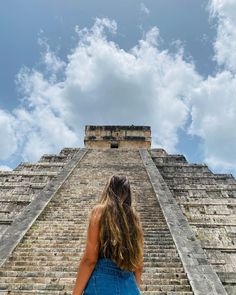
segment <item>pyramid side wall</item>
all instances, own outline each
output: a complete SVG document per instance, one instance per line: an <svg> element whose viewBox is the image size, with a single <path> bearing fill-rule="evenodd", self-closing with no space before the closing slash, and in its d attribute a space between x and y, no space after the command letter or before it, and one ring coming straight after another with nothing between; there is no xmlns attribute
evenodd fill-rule
<svg viewBox="0 0 236 295"><path fill-rule="evenodd" d="M152 157L163 178L167 184L179 207L183 213L205 252L209 262L217 273L229 294L235 294L236 286L236 179L230 174L213 174L205 164L192 164L187 162L183 155L182 160L174 155L163 155L162 157L154 151Z"/></svg>

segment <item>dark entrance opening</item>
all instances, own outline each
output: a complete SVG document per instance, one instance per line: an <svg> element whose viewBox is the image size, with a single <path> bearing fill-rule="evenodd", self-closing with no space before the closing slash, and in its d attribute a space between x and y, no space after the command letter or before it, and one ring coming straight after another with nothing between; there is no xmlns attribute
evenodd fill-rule
<svg viewBox="0 0 236 295"><path fill-rule="evenodd" d="M113 148L118 148L118 143L111 143L110 147Z"/></svg>

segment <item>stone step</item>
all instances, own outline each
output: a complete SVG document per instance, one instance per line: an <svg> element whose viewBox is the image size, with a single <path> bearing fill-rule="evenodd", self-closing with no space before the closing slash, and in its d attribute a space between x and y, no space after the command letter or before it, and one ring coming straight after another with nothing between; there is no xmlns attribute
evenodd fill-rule
<svg viewBox="0 0 236 295"><path fill-rule="evenodd" d="M47 247L47 245L58 244L58 247L64 246L65 242L68 242L68 244L75 244L76 246L78 240L83 241L86 239L82 240L79 236L69 237L71 236L61 236L53 237L52 235L52 238L48 237L43 238L39 239L26 239L22 242L25 243L20 246L23 247L28 247L32 245L34 245L34 247L40 247L44 246ZM174 242L172 241L166 240L160 241L160 239L154 239L156 240L145 241L144 243L144 247L150 249L154 247L156 250L160 248L172 249L175 248ZM158 246L155 242L159 242Z"/></svg>
<svg viewBox="0 0 236 295"><path fill-rule="evenodd" d="M168 159L167 161L163 159L163 161L159 160L159 158L155 157L151 157L158 168L160 172L175 172L173 171L180 172L187 172L191 173L196 172L201 172L212 173L211 171L206 164L190 163L168 163Z"/></svg>
<svg viewBox="0 0 236 295"><path fill-rule="evenodd" d="M63 290L68 291L72 290L73 287L75 282L75 279L65 279L67 280L59 279L49 279L43 278L42 282L41 283L36 280L32 280L32 282L26 282L21 278L19 279L11 282L10 285L7 283L0 283L0 289L2 290L6 290L10 289L14 291L15 290L41 290L47 291L48 290L55 290L59 291ZM161 286L158 284L153 284L149 285L145 285L141 288L147 291L162 291L166 292L175 291L191 291L191 287L188 285L168 285L162 284Z"/></svg>
<svg viewBox="0 0 236 295"><path fill-rule="evenodd" d="M4 277L1 278L2 284L1 282L0 288L5 289L7 284L16 283L26 284L28 285L33 283L36 284L47 284L54 283L56 282L60 284L65 282L65 280L67 284L71 284L73 285L75 281L76 273L72 273L72 275L70 276L63 276L65 275L58 277L52 276L44 276L46 275L40 276L41 275L34 276L33 277L31 273L27 273L27 276L23 276L21 275L20 277L16 276ZM188 279L186 278L183 279L179 278L161 278L161 277L157 279L152 278L146 279L142 279L143 285L142 283L143 288L148 288L149 285L153 286L156 285L162 285L166 286L166 285L170 286L173 285L180 286L184 286L188 285Z"/></svg>
<svg viewBox="0 0 236 295"><path fill-rule="evenodd" d="M8 262L14 261L17 257L17 261L21 260L25 261L29 259L32 260L45 260L43 259L51 260L49 259L58 260L62 259L61 260L65 259L62 257L75 257L75 259L80 256L83 252L79 250L71 252L72 251L66 251L62 252L56 251L47 252L43 251L39 252L40 251L34 251L34 253L23 251L16 253L14 257L9 257ZM161 261L174 261L179 262L181 258L172 255L176 255L176 252L165 253L146 253L148 252L144 253L144 261Z"/></svg>
<svg viewBox="0 0 236 295"><path fill-rule="evenodd" d="M40 159L38 162L40 163L41 162L46 162L50 163L53 162L57 162L62 163L67 161L67 156L65 155L49 154L44 154Z"/></svg>
<svg viewBox="0 0 236 295"><path fill-rule="evenodd" d="M9 171L7 170L3 170L5 171L0 171L0 176L1 178L5 176L6 178L6 176L14 178L22 178L27 177L29 178L37 176L46 176L53 177L57 175L57 173L55 172L36 171L21 171L13 170Z"/></svg>
<svg viewBox="0 0 236 295"><path fill-rule="evenodd" d="M59 272L53 271L55 272L49 271L48 272L42 271L24 271L20 272L14 271L10 270L12 271L8 271L0 272L0 276L3 278L16 277L22 277L20 278L29 277L40 277L61 278L75 278L77 273L76 271L72 272L63 272L57 271ZM179 280L187 280L187 275L184 273L178 273L170 272L172 273L163 272L161 273L152 273L154 274L147 273L143 273L142 277L142 281L148 282L146 281L150 280Z"/></svg>
<svg viewBox="0 0 236 295"><path fill-rule="evenodd" d="M56 234L54 233L50 236L47 235L47 236L40 238L36 235L35 234L31 236L30 234L30 239L26 239L29 235L26 236L23 241L27 241L29 243L35 243L42 244L40 243L45 242L48 240L57 240L57 241L61 240L70 239L70 237L73 233L69 231L67 235L58 233ZM146 239L144 244L147 245L154 244L159 241L159 245L173 245L173 241L170 237L166 237L158 236L153 238L149 237L150 238ZM81 230L81 231L74 232L75 235L74 235L73 239L78 239L81 237L77 236L81 233L82 229Z"/></svg>
<svg viewBox="0 0 236 295"><path fill-rule="evenodd" d="M162 285L158 284L154 284L143 286L141 287L146 291L158 291L169 292L174 291L172 292L179 291L191 291L191 287L188 285L164 285L162 282Z"/></svg>
<svg viewBox="0 0 236 295"><path fill-rule="evenodd" d="M171 244L163 244L165 245L160 244L156 245L155 243L149 244L144 243L144 247L145 251L146 249L150 251L153 249L154 251L155 249L155 252L159 251L159 249L164 249L168 250L171 249L175 249L175 245L173 244L169 245Z"/></svg>
<svg viewBox="0 0 236 295"><path fill-rule="evenodd" d="M61 255L66 255L70 256L75 254L76 253L82 253L82 249L78 249L74 247L73 248L69 247L61 248L34 248L34 250L32 253L32 248L19 248L18 246L18 251L14 255L14 257L20 256L18 257L30 255L33 257L43 255L48 255L52 254ZM165 257L178 255L176 249L167 250L161 249L157 251L149 251L144 252L144 257ZM13 256L9 257L9 261L13 258L11 257Z"/></svg>
<svg viewBox="0 0 236 295"><path fill-rule="evenodd" d="M35 266L34 270L40 270L40 266L46 269L50 268L51 266L53 270L54 269L63 262L63 267L67 269L70 265L70 263L76 264L77 262L77 265L81 256L76 259L68 261L64 259L55 259L53 264L52 261L50 261L46 263L45 261L39 261L35 262L30 266L33 271L33 266L34 268ZM154 268L158 269L160 271L165 272L165 268L170 268L173 270L177 269L178 271L182 271L181 266L182 265L174 263L166 262L168 263L163 263L157 262L159 263L152 262L148 262L144 260L144 267L153 269ZM12 264L7 264L4 270L14 271L18 271L21 270L25 271L29 268L27 268L27 264L24 264L20 262ZM170 272L167 269L166 272Z"/></svg>
<svg viewBox="0 0 236 295"><path fill-rule="evenodd" d="M164 157L162 156L155 156L153 155L152 157L155 162L159 164L159 163L161 164L165 163L163 164L187 164L187 162L186 158L182 155L168 155Z"/></svg>
<svg viewBox="0 0 236 295"><path fill-rule="evenodd" d="M51 252L51 254L45 254L41 253L40 255L33 254L35 255L25 255L25 253L15 255L14 258L10 257L6 263L6 265L24 265L24 263L34 260L35 264L36 262L45 261L45 259L48 263L51 261L62 261L67 260L74 261L79 260L83 253L82 251L78 251L72 255L73 254L64 252L62 254L59 252ZM181 259L177 256L173 256L177 254L173 253L165 253L159 254L153 253L147 254L150 256L144 255L144 260L145 264L150 263L148 264L159 263L163 264L164 262L169 263L179 263ZM177 267L177 264L173 265ZM23 261L23 263L20 262Z"/></svg>
<svg viewBox="0 0 236 295"><path fill-rule="evenodd" d="M72 265L69 265L65 266L64 263L62 267L59 263L59 265L51 266L43 265L45 266L40 265L37 267L33 266L35 265L19 266L9 265L5 265L5 267L0 270L1 272L10 271L22 272L27 271L31 272L38 271L43 268L44 272L73 272L77 271L78 262L77 262ZM144 267L143 274L145 273L150 275L154 273L185 273L183 267L166 267L165 265L161 267L153 266L155 267L150 266L145 268ZM1 283L1 279L0 277L0 281Z"/></svg>

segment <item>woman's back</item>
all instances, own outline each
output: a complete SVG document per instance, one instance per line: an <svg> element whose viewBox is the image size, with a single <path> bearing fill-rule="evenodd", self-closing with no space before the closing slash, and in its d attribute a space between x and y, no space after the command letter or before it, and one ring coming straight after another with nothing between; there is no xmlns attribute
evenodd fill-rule
<svg viewBox="0 0 236 295"><path fill-rule="evenodd" d="M77 280L73 295L81 295L82 293L76 293L76 290L83 290L85 295L112 295L116 294L125 295L137 295L141 293L138 287L141 283L141 279L143 260L143 234L141 224L137 213L132 205L132 196L129 182L127 177L113 175L108 181L104 189L99 202L92 210L90 216L86 247L81 262L84 266L79 268L78 277L82 277ZM84 289L82 289L86 281Z"/></svg>

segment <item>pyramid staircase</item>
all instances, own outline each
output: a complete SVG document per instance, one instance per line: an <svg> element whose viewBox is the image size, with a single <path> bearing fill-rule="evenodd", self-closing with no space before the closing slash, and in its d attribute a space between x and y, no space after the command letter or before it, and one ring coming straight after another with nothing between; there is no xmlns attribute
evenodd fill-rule
<svg viewBox="0 0 236 295"><path fill-rule="evenodd" d="M144 231L144 266L142 278L142 294L146 295L153 294L158 295L227 294L216 274L208 263L202 249L193 234L177 204L156 166L148 150L127 150L63 149L59 155L44 155L37 164L22 164L10 172L1 172L2 183L0 204L1 212L0 228L2 235L0 241L0 295L32 294L63 295L70 294L74 285L79 262L85 246L89 212L99 199L102 190L109 176L113 174L124 174L129 177L134 195L135 206L139 212Z"/></svg>

